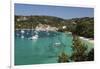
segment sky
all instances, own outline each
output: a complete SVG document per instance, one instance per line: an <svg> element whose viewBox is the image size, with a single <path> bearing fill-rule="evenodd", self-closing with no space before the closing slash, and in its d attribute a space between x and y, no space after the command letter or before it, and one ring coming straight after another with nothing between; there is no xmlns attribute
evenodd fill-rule
<svg viewBox="0 0 100 69"><path fill-rule="evenodd" d="M92 8L87 8L79 7L75 7L61 6L52 6L48 5L50 6L46 5L39 5L25 4L15 4L14 9L15 7L15 13L13 14L18 15L28 16L33 15L38 15L42 16L40 15L49 16L53 16L62 18L67 19L75 18L84 17L94 17L94 9Z"/></svg>

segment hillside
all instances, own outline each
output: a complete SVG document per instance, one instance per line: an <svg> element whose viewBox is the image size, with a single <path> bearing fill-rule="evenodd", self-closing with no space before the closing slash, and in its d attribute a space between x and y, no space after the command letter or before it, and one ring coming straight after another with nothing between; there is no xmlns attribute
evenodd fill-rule
<svg viewBox="0 0 100 69"><path fill-rule="evenodd" d="M59 28L60 33L61 32L68 31L72 32L72 33L77 35L86 37L90 38L94 38L94 18L93 17L89 17L77 18L67 19L63 19L58 17L48 16L15 16L15 29L33 29L39 24L45 24L50 25L50 26ZM61 28L64 26L66 26L66 29Z"/></svg>

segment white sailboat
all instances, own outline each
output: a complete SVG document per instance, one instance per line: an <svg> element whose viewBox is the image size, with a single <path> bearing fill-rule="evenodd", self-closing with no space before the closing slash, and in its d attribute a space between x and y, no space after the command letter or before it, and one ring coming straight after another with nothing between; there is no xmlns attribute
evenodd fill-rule
<svg viewBox="0 0 100 69"><path fill-rule="evenodd" d="M23 30L21 30L21 33L24 34L26 32Z"/></svg>
<svg viewBox="0 0 100 69"><path fill-rule="evenodd" d="M38 35L35 35L30 38L33 40L34 40L38 39Z"/></svg>
<svg viewBox="0 0 100 69"><path fill-rule="evenodd" d="M35 32L35 35L32 36L32 37L29 38L30 40L37 40L39 36L38 36L38 32L37 31L34 31ZM32 32L33 35L33 32ZM33 30L32 30L33 31Z"/></svg>

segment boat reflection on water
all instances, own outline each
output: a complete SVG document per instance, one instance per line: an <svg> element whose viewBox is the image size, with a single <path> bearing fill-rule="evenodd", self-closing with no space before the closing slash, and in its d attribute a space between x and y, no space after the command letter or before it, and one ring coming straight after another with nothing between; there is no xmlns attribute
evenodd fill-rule
<svg viewBox="0 0 100 69"><path fill-rule="evenodd" d="M47 31L49 32L45 31L41 31L29 30L22 30L25 32L22 34L21 30L16 30L15 33L15 65L19 65L32 64L36 64L51 63L57 63L58 61L57 62L58 58L58 55L63 51L65 52L70 56L72 52L72 47L71 49L72 43L72 39L73 39L70 33L70 37L69 34L66 34L62 32L57 32ZM27 61L26 59L27 57Z"/></svg>
<svg viewBox="0 0 100 69"><path fill-rule="evenodd" d="M33 40L37 40L38 39L38 35L35 35L29 38L27 39Z"/></svg>

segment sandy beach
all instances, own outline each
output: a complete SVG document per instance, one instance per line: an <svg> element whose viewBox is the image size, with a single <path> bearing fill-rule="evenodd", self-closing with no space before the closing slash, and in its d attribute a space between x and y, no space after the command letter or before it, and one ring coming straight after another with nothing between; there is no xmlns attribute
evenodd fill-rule
<svg viewBox="0 0 100 69"><path fill-rule="evenodd" d="M79 37L80 39L90 42L88 43L93 43L94 45L94 40L87 38L83 37Z"/></svg>

